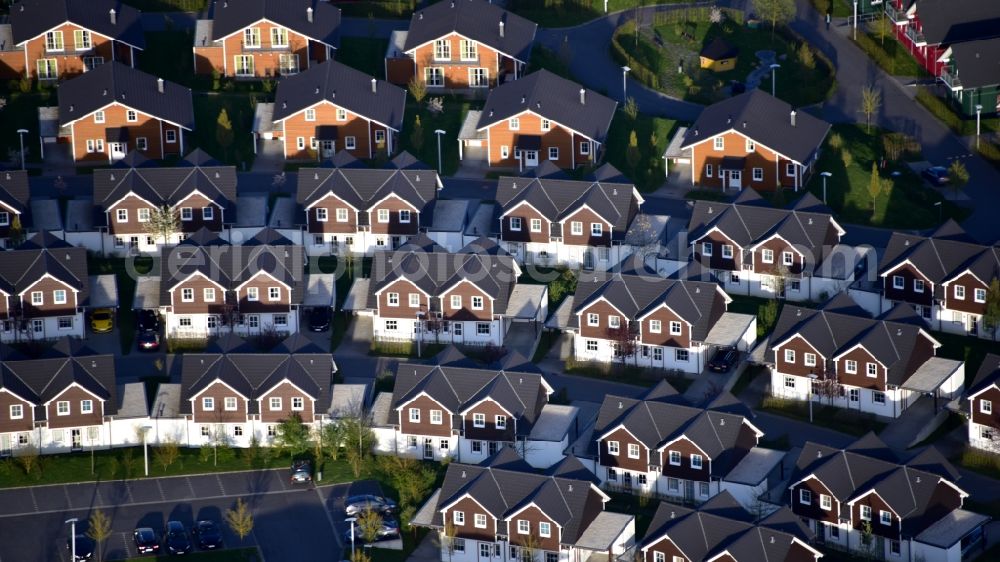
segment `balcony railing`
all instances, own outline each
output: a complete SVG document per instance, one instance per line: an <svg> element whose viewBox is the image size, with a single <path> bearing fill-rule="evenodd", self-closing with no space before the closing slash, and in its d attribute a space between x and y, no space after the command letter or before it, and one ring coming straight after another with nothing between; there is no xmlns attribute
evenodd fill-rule
<svg viewBox="0 0 1000 562"><path fill-rule="evenodd" d="M241 41L241 53L258 52L290 52L291 48L289 44L281 45L266 44L248 45L245 41Z"/></svg>
<svg viewBox="0 0 1000 562"><path fill-rule="evenodd" d="M916 29L914 26L911 26L906 29L905 35L915 46L919 47L926 46L927 43L924 34Z"/></svg>
<svg viewBox="0 0 1000 562"><path fill-rule="evenodd" d="M957 70L953 70L947 67L942 69L940 79L953 91L963 90L963 87L960 79Z"/></svg>
<svg viewBox="0 0 1000 562"><path fill-rule="evenodd" d="M909 21L905 11L894 6L892 1L885 1L885 13L895 25L906 25Z"/></svg>

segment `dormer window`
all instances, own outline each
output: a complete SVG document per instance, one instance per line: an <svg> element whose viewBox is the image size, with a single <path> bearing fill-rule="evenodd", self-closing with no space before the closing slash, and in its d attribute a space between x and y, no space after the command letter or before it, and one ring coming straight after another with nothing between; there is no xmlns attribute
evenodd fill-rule
<svg viewBox="0 0 1000 562"><path fill-rule="evenodd" d="M714 150L719 151L724 150L725 145L724 141L724 137L718 136L713 139Z"/></svg>
<svg viewBox="0 0 1000 562"><path fill-rule="evenodd" d="M94 121L95 123L100 124L105 123L105 113L103 110L99 110L94 113Z"/></svg>
<svg viewBox="0 0 1000 562"><path fill-rule="evenodd" d="M460 40L460 56L462 61L474 61L478 60L477 45L476 41L467 40Z"/></svg>
<svg viewBox="0 0 1000 562"><path fill-rule="evenodd" d="M271 46L276 48L287 47L288 45L288 36L287 29L279 27L273 27L271 30Z"/></svg>

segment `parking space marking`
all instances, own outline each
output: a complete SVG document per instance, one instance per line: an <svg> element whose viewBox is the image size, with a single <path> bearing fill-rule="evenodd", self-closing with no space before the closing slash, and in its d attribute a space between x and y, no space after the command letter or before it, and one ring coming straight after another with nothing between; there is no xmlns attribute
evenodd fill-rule
<svg viewBox="0 0 1000 562"><path fill-rule="evenodd" d="M130 547L129 536L128 532L122 532L121 534L123 542L124 551L128 557L131 557Z"/></svg>
<svg viewBox="0 0 1000 562"><path fill-rule="evenodd" d="M318 486L314 488L320 500L321 505L331 527L332 533L336 539L338 544L340 544L340 539L338 536L338 531L333 516L321 490Z"/></svg>
<svg viewBox="0 0 1000 562"><path fill-rule="evenodd" d="M215 476L220 491L224 496L226 493L225 488L222 481L221 477L217 474Z"/></svg>
<svg viewBox="0 0 1000 562"><path fill-rule="evenodd" d="M195 492L195 491L191 482L191 478L189 477L185 477L185 481L191 493L192 497L193 498L197 498L198 496Z"/></svg>
<svg viewBox="0 0 1000 562"><path fill-rule="evenodd" d="M62 486L67 502L67 506L71 508L73 507L73 506L69 493L68 487L66 486Z"/></svg>
<svg viewBox="0 0 1000 562"><path fill-rule="evenodd" d="M39 512L38 504L34 494L33 488L29 488L29 492L31 496L32 502L35 512ZM21 514L16 514L19 515Z"/></svg>
<svg viewBox="0 0 1000 562"><path fill-rule="evenodd" d="M156 483L156 484L160 494L162 500L166 501L166 499L162 486L161 481L157 478Z"/></svg>

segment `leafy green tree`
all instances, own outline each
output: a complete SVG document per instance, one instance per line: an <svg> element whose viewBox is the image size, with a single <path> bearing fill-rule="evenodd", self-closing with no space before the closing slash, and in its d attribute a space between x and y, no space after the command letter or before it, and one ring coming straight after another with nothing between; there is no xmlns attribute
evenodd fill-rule
<svg viewBox="0 0 1000 562"><path fill-rule="evenodd" d="M408 82L408 88L409 92L419 106L420 102L421 104L427 93L427 83L415 76Z"/></svg>
<svg viewBox="0 0 1000 562"><path fill-rule="evenodd" d="M104 542L110 537L112 530L111 520L102 510L96 510L90 514L88 521L88 528L86 535L94 541L98 549L98 562L103 559L103 550Z"/></svg>
<svg viewBox="0 0 1000 562"><path fill-rule="evenodd" d="M970 175L965 165L962 161L956 159L952 161L948 171L950 186L956 199L964 187L968 182L970 178Z"/></svg>
<svg viewBox="0 0 1000 562"><path fill-rule="evenodd" d="M986 295L985 308L982 319L984 329L988 330L995 341L998 328L1000 328L1000 279L994 278L990 282Z"/></svg>
<svg viewBox="0 0 1000 562"><path fill-rule="evenodd" d="M308 429L302 422L302 420L298 413L294 413L288 418L280 422L276 428L276 434L274 438L274 447L278 449L289 453L292 459L310 449L310 433Z"/></svg>
<svg viewBox="0 0 1000 562"><path fill-rule="evenodd" d="M810 69L814 69L816 65L815 57L810 46L807 42L803 41L798 51L798 58L804 67Z"/></svg>
<svg viewBox="0 0 1000 562"><path fill-rule="evenodd" d="M640 154L635 129L630 132L628 145L626 151L626 160L633 173L635 173L640 158Z"/></svg>
<svg viewBox="0 0 1000 562"><path fill-rule="evenodd" d="M181 228L179 218L175 212L166 204L161 207L150 210L149 220L143 224L144 231L150 235L162 239L164 245L168 243L170 235L176 232L179 232Z"/></svg>
<svg viewBox="0 0 1000 562"><path fill-rule="evenodd" d="M25 240L25 235L19 213L15 214L11 220L11 222L8 235L11 245L15 247L21 244Z"/></svg>
<svg viewBox="0 0 1000 562"><path fill-rule="evenodd" d="M239 498L235 507L226 511L224 517L227 524L233 532L240 538L241 542L252 532L254 525L254 520L252 512L246 502L241 498Z"/></svg>
<svg viewBox="0 0 1000 562"><path fill-rule="evenodd" d="M216 140L219 146L223 149L224 155L228 157L228 152L234 141L234 137L233 126L226 108L222 108L218 116L216 126Z"/></svg>
<svg viewBox="0 0 1000 562"><path fill-rule="evenodd" d="M362 537L367 544L372 544L377 540L379 531L381 530L383 523L383 518L379 513L371 509L365 509L357 518L356 525Z"/></svg>
<svg viewBox="0 0 1000 562"><path fill-rule="evenodd" d="M784 24L792 20L795 14L795 0L753 0L753 6L760 17L771 24L772 28L772 41L777 24Z"/></svg>
<svg viewBox="0 0 1000 562"><path fill-rule="evenodd" d="M623 111L630 120L635 121L639 112L637 103L635 99L630 96L626 101L623 107Z"/></svg>
<svg viewBox="0 0 1000 562"><path fill-rule="evenodd" d="M880 109L882 102L881 92L872 85L865 85L862 89L862 111L866 117L866 122L868 133L871 129L871 117Z"/></svg>
<svg viewBox="0 0 1000 562"><path fill-rule="evenodd" d="M424 143L424 135L422 123L419 115L417 115L412 128L410 140L411 140L411 145L415 151L419 152Z"/></svg>
<svg viewBox="0 0 1000 562"><path fill-rule="evenodd" d="M874 217L877 200L880 194L882 193L884 185L882 179L879 175L878 171L877 164L873 161L868 190L869 194L872 198L873 212Z"/></svg>

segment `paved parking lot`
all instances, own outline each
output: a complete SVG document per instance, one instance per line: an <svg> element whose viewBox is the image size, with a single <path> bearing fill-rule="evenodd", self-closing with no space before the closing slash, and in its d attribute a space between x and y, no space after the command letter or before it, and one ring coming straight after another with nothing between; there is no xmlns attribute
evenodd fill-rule
<svg viewBox="0 0 1000 562"><path fill-rule="evenodd" d="M69 553L65 550L70 528L63 522L71 517L79 517L78 532L85 532L86 521L92 510L101 509L112 518L113 533L105 545L105 559L116 560L137 556L131 534L135 527L150 526L160 533L168 520L179 520L189 527L196 520L213 519L224 529L226 546L240 546L240 541L223 523L223 513L241 497L251 505L254 516L254 531L244 542L246 546L259 544L266 562L336 559L342 548L340 538L344 531L343 497L358 493L378 493L378 483L368 482L315 487L291 486L287 480L287 469L272 470L136 480L46 486L0 490L0 561L45 560L69 561Z"/></svg>

